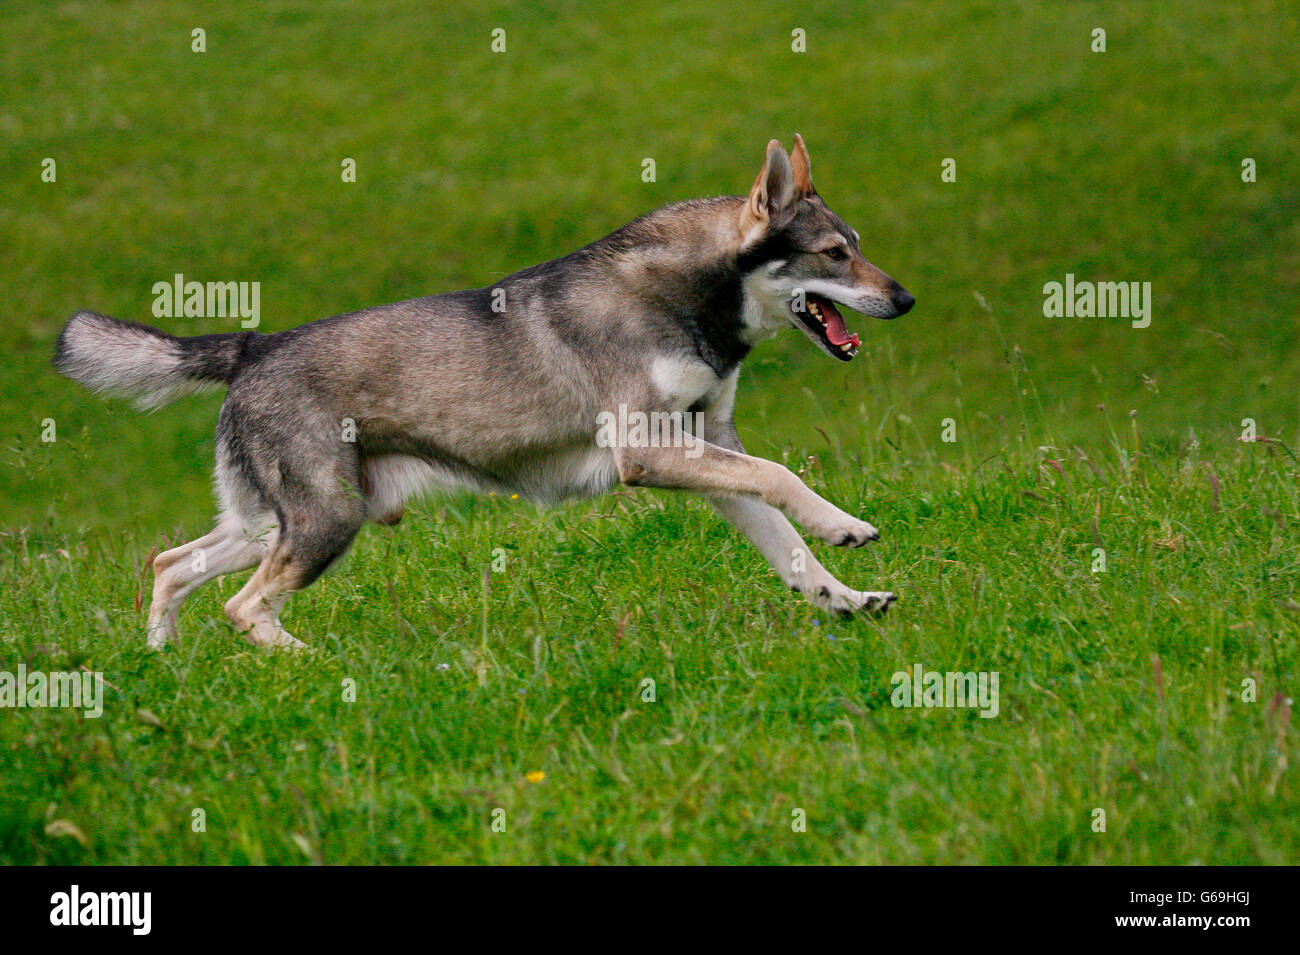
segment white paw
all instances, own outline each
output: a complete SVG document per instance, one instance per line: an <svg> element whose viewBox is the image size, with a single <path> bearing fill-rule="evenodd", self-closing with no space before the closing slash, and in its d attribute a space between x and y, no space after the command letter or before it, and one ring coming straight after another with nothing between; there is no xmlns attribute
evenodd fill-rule
<svg viewBox="0 0 1300 955"><path fill-rule="evenodd" d="M841 616L850 616L863 610L874 615L883 615L898 598L894 592L856 591L848 588L834 580L803 591L810 602L823 609Z"/></svg>
<svg viewBox="0 0 1300 955"><path fill-rule="evenodd" d="M173 621L169 617L159 621L150 623L147 630L146 645L149 650L162 650L167 642L176 637L176 629Z"/></svg>
<svg viewBox="0 0 1300 955"><path fill-rule="evenodd" d="M830 519L823 521L814 521L804 526L822 540L837 546L860 547L879 538L879 531L871 524L857 519L837 509L833 509L834 513Z"/></svg>
<svg viewBox="0 0 1300 955"><path fill-rule="evenodd" d="M298 649L305 648L306 644L292 636L288 631L278 624L259 623L245 634L250 642L257 646L264 647Z"/></svg>

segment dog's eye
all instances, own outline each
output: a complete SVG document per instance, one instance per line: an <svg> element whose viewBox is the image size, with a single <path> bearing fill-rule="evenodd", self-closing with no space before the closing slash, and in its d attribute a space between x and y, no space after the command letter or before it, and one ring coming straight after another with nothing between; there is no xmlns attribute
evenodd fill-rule
<svg viewBox="0 0 1300 955"><path fill-rule="evenodd" d="M846 258L847 256L844 250L839 245L825 250L824 254L834 261L840 261Z"/></svg>

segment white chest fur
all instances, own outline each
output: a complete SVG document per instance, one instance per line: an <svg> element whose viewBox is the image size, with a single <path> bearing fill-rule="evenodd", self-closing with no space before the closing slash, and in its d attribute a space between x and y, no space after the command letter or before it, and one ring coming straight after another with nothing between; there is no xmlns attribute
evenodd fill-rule
<svg viewBox="0 0 1300 955"><path fill-rule="evenodd" d="M708 365L698 359L660 355L653 360L650 373L652 383L666 404L668 410L686 410L699 403L710 405L721 389L724 383Z"/></svg>

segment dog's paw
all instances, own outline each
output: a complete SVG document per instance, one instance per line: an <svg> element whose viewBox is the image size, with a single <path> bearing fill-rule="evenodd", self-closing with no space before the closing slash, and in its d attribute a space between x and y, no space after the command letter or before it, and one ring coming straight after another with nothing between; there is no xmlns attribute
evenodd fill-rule
<svg viewBox="0 0 1300 955"><path fill-rule="evenodd" d="M152 651L162 650L168 642L176 639L177 635L176 623L174 615L167 615L160 619L152 619L149 624L146 635L146 648Z"/></svg>
<svg viewBox="0 0 1300 955"><path fill-rule="evenodd" d="M864 521L854 520L851 525L837 531L838 537L829 541L837 546L852 547L860 547L869 542L877 541L880 536L879 531L872 525Z"/></svg>
<svg viewBox="0 0 1300 955"><path fill-rule="evenodd" d="M816 586L804 594L814 605L837 615L847 617L863 611L876 616L884 615L897 599L897 595L893 592L855 591L835 582Z"/></svg>
<svg viewBox="0 0 1300 955"><path fill-rule="evenodd" d="M280 625L260 622L244 635L248 641L256 646L268 648L299 649L307 648L306 644L296 638Z"/></svg>
<svg viewBox="0 0 1300 955"><path fill-rule="evenodd" d="M838 512L833 519L808 525L808 529L823 541L838 546L856 548L879 539L879 531L871 524L852 517L842 512Z"/></svg>

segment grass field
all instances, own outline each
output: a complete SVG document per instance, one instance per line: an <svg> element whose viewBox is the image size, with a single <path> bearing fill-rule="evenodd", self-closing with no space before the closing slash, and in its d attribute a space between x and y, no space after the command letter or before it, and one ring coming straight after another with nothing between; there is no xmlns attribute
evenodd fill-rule
<svg viewBox="0 0 1300 955"><path fill-rule="evenodd" d="M0 328L0 669L101 671L107 684L102 718L66 709L0 709L0 863L1292 863L1300 850L1295 731L1287 725L1298 672L1300 490L1300 149L1291 120L1300 113L1300 14L1288 3L1144 3L654 4L636 0L596 11L582 4L267 3L259 14L151 2L9 6L3 11L0 288L10 313ZM98 401L48 368L59 325L78 306L149 322L153 284L173 277L259 282L265 332L373 304L475 285L578 247L662 203L748 188L770 137L808 139L819 191L862 236L865 252L919 299L902 322L850 321L865 345L854 364L832 363L794 332L756 349L742 376L737 421L750 450L796 468L816 491L883 529L868 550L816 552L846 584L903 595L886 620L831 621L787 590L752 548L698 501L661 491L627 491L546 511L503 498L426 499L395 529L368 527L343 565L289 605L285 624L313 648L299 655L254 651L220 612L244 575L213 583L182 612L183 642L159 655L143 650L151 550L199 535L211 524L212 429L221 395L192 397L150 416ZM1000 713L893 707L891 675L912 666L1000 674ZM1043 316L1043 283L1077 278L1153 283L1152 322ZM231 319L157 320L183 334L236 330ZM207 53L190 52L193 28L205 28ZM341 181L342 159L356 159L357 182Z"/></svg>

